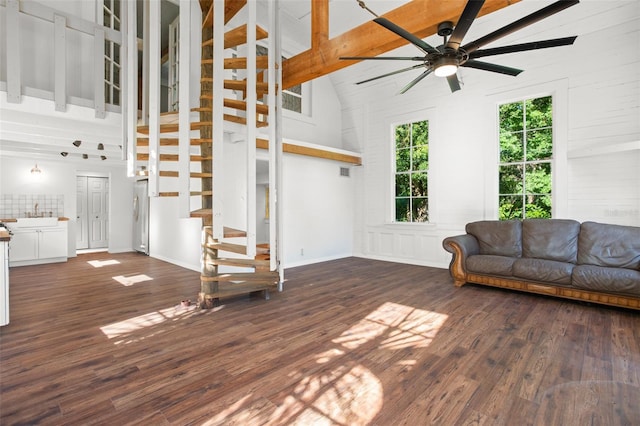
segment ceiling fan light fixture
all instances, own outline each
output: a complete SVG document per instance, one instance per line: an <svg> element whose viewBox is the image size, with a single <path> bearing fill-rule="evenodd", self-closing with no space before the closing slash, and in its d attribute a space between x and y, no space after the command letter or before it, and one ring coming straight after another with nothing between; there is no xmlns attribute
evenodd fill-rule
<svg viewBox="0 0 640 426"><path fill-rule="evenodd" d="M439 77L447 77L452 75L456 73L458 68L457 62L455 58L447 57L440 57L434 65L434 74Z"/></svg>

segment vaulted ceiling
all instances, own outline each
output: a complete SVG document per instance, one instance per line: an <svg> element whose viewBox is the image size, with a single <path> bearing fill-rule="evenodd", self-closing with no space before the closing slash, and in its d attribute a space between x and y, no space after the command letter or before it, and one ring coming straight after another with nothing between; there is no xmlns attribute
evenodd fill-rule
<svg viewBox="0 0 640 426"><path fill-rule="evenodd" d="M308 17L310 21L310 48L290 58L283 63L283 86L287 88L322 76L348 66L356 62L340 60L339 56L376 56L407 44L407 41L372 21L374 16L360 7L357 0L311 0L282 0L284 13L293 14L302 18ZM364 4L375 13L384 17L420 38L424 38L437 33L437 25L444 21L452 21L455 25L466 4L467 0L414 0L409 2L375 1L365 1ZM483 16L521 0L486 0L478 16ZM367 21L356 26L347 27L347 22L361 22L361 18L354 20L348 18L355 16L358 11ZM332 26L345 31L337 35L333 35ZM342 14L331 13L333 7L343 10Z"/></svg>

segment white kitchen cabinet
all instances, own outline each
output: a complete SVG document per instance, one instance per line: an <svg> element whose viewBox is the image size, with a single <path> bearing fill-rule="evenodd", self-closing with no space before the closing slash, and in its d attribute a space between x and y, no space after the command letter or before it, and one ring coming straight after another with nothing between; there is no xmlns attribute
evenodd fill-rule
<svg viewBox="0 0 640 426"><path fill-rule="evenodd" d="M62 262L67 260L68 254L68 239L67 222L59 221L56 226L38 227L16 227L10 226L13 235L10 241L9 250L9 264L11 267L55 262Z"/></svg>

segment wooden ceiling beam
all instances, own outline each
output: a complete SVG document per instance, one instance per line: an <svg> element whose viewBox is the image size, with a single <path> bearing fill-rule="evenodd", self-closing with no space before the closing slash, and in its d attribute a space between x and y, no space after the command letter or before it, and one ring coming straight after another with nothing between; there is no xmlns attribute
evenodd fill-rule
<svg viewBox="0 0 640 426"><path fill-rule="evenodd" d="M311 3L311 17L312 23L311 30L311 44L313 50L317 49L329 39L329 0L313 0Z"/></svg>
<svg viewBox="0 0 640 426"><path fill-rule="evenodd" d="M406 40L372 21L367 22L331 39L322 42L323 14L327 13L323 9L325 1L310 0L312 4L312 48L288 59L283 62L283 85L284 89L309 81L354 64L359 61L348 61L337 59L342 56L376 56L407 44ZM466 4L466 0L414 0L383 15L386 18L420 38L425 38L437 33L437 27L440 22L451 21L455 24ZM489 14L521 0L487 0L478 16Z"/></svg>

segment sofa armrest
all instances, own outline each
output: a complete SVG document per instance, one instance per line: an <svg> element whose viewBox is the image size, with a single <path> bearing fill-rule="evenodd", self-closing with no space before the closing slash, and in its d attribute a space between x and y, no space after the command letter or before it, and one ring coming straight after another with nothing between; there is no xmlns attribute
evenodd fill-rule
<svg viewBox="0 0 640 426"><path fill-rule="evenodd" d="M453 254L449 267L450 274L454 281L454 285L460 287L466 283L466 258L472 255L479 254L479 244L476 238L469 234L468 234L444 238L443 242L443 246L445 250Z"/></svg>

